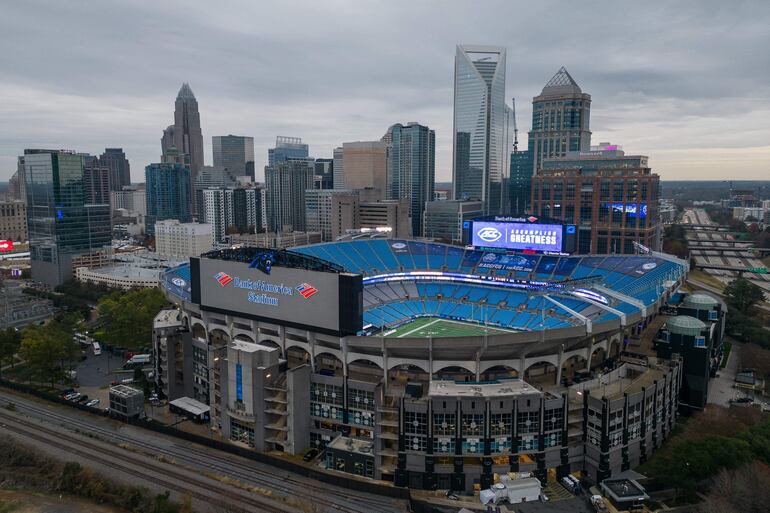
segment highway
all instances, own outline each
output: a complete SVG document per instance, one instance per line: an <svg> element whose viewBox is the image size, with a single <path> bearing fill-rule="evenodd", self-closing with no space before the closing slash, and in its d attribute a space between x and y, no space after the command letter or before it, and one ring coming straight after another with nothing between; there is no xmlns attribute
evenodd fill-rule
<svg viewBox="0 0 770 513"><path fill-rule="evenodd" d="M691 250L691 254L700 262L722 266L732 266L744 268L759 267L764 267L763 263L752 253L744 248L751 247L751 243L736 243L732 235L727 232L720 232L716 230L717 225L712 221L704 209L694 208L685 210L682 217L686 232L686 236L690 244L699 246L701 248ZM770 275L743 273L744 277L764 290L767 296L770 297ZM713 269L703 269L722 283L727 284L737 276L736 272L727 270ZM716 250L700 249L709 246ZM697 226L688 229L688 224ZM714 226L713 230L703 227Z"/></svg>
<svg viewBox="0 0 770 513"><path fill-rule="evenodd" d="M0 388L0 433L6 433L59 454L66 460L65 452L74 458L85 459L129 478L129 482L160 487L182 495L189 494L200 511L221 511L224 504L228 511L264 511L268 512L297 511L356 513L363 512L403 512L408 508L405 501L363 493L323 483L261 463L92 415L62 406L51 405ZM2 407L9 403L15 404L15 412ZM232 485L235 480L242 486ZM90 433L88 438L81 433Z"/></svg>

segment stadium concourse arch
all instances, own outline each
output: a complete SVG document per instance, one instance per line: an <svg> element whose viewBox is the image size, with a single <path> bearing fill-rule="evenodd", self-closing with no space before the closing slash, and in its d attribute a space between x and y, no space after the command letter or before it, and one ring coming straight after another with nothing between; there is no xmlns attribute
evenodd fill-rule
<svg viewBox="0 0 770 513"><path fill-rule="evenodd" d="M346 377L354 366L359 372L387 374L398 369L411 368L431 376L456 378L467 381L481 380L490 369L506 368L511 376L524 377L552 370L555 383L561 382L564 366L573 361L572 369L597 364L623 350L627 335L640 331L672 292L684 281L688 266L684 261L659 253L631 256L593 256L526 255L404 240L359 240L298 247L286 252L292 260L282 264L309 269L307 260L336 272L362 275L361 324L355 332L337 332L327 327L304 324L301 313L285 322L222 308L201 308L201 297L193 298L193 278L188 264L164 272L161 281L168 298L181 305L184 322L198 340L215 341L242 340L277 347L283 357L304 359L316 370L324 360L335 360ZM203 257L225 261L232 258L232 253L214 252Z"/></svg>

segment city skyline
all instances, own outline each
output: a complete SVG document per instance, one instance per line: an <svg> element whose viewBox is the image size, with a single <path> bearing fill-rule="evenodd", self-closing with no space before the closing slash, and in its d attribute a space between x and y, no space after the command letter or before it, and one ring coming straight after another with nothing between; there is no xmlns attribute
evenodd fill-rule
<svg viewBox="0 0 770 513"><path fill-rule="evenodd" d="M132 165L132 182L141 182L144 166L157 161L159 132L170 123L175 95L183 81L189 83L199 101L204 139L204 164L212 164L211 135L234 133L254 137L257 177L262 180L268 151L278 135L301 137L310 147L310 156L331 158L333 149L344 141L377 140L388 127L398 121L416 121L436 131L436 181L450 181L452 170L452 85L454 48L458 44L498 45L507 48L506 102L516 96L520 148L526 148L533 98L560 67L565 66L583 89L592 95L591 129L593 142L613 141L631 153L649 155L651 167L665 179L761 179L767 177L770 152L765 124L770 106L765 49L770 39L763 23L769 8L763 5L703 3L680 6L674 14L660 6L631 6L622 13L598 6L576 12L565 3L551 2L534 7L492 3L482 11L499 10L494 19L460 5L438 11L436 3L419 4L408 19L399 21L396 36L410 34L440 12L442 27L426 35L417 47L407 38L392 37L390 20L397 17L406 4L374 5L361 12L355 4L340 4L335 10L308 3L298 20L295 9L247 5L211 14L202 3L183 10L146 3L117 6L88 5L88 9L34 3L5 6L0 26L4 52L0 62L9 72L0 81L0 117L6 121L0 129L0 180L6 181L16 169L16 158L27 148L68 148L99 155L106 147L122 147ZM543 42L531 21L547 15L563 28ZM164 37L113 38L117 26L126 26L139 36L165 26ZM63 29L78 33L72 45L54 46L53 42ZM357 21L332 30L335 12L343 10ZM288 41L282 33L289 22L304 36ZM184 36L191 30L206 36L193 40ZM254 21L269 18L271 23L263 28ZM81 80L96 68L100 71L87 81ZM307 76L325 77L320 80L299 80ZM652 30L664 37L649 37Z"/></svg>

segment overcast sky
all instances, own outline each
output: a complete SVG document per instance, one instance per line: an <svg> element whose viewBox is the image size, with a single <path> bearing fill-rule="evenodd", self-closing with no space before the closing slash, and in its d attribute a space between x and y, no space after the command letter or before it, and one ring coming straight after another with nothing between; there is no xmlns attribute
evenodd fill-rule
<svg viewBox="0 0 770 513"><path fill-rule="evenodd" d="M609 141L623 146L627 153L649 155L652 168L665 179L770 179L770 4L767 0L664 2L487 1L463 2L405 0L276 2L256 1L22 1L0 0L0 181L15 172L16 157L29 147L63 148L98 154L106 147L123 147L131 161L132 181L144 181L144 165L159 160L161 131L173 121L174 99L182 82L189 82L199 102L207 163L211 163L211 135L253 135L258 170L264 165L276 135L298 136L308 143L313 157L331 157L333 147L344 141L378 139L392 123L416 121L437 130L437 180L451 180L453 65L456 44L483 44L507 46L507 97L516 97L521 146L525 147L531 120L531 99L563 64L591 99L592 142Z"/></svg>

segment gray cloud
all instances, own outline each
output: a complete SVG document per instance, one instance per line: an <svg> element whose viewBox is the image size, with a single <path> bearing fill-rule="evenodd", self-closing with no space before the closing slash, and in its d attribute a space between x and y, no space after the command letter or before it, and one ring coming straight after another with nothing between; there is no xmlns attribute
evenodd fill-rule
<svg viewBox="0 0 770 513"><path fill-rule="evenodd" d="M211 158L210 137L230 133L254 136L259 161L263 161L276 135L302 136L315 156L330 156L332 148L343 141L379 138L394 122L421 121L437 131L437 170L440 180L451 176L452 82L454 46L459 43L499 44L508 47L507 96L516 98L522 146L530 125L531 99L563 64L591 97L594 141L607 140L622 144L628 152L649 154L653 166L665 178L721 178L725 173L746 178L770 177L770 51L770 5L765 2L594 2L577 8L573 2L452 2L432 1L220 2L63 2L41 1L5 2L0 13L0 180L14 171L16 156L27 147L62 147L97 153L107 146L124 146L132 163L132 179L142 181L144 165L159 158L161 130L172 121L173 100L182 81L189 81L199 101L208 162Z"/></svg>

